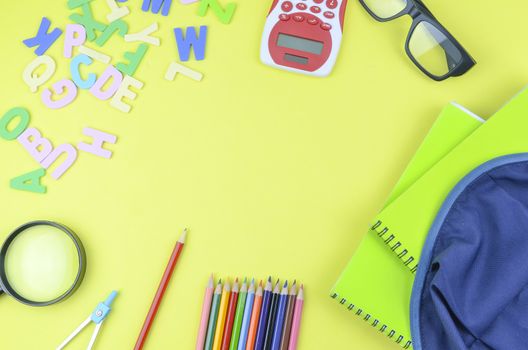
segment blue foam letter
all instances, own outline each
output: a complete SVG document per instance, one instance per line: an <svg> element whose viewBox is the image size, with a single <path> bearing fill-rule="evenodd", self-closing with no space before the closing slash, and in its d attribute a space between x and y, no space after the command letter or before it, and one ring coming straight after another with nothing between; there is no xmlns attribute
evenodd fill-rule
<svg viewBox="0 0 528 350"><path fill-rule="evenodd" d="M23 42L27 47L31 47L38 46L35 50L35 54L39 56L43 55L55 41L59 38L62 33L62 30L58 28L53 29L49 34L48 31L51 23L50 20L45 17L43 17L39 28L36 36L34 37L23 40Z"/></svg>
<svg viewBox="0 0 528 350"><path fill-rule="evenodd" d="M84 54L81 54L74 57L71 61L70 66L71 76L74 83L81 89L90 89L95 83L97 79L96 74L92 73L89 74L87 79L83 80L80 75L80 71L79 68L80 64L84 64L88 65L92 64L93 60L88 56Z"/></svg>
<svg viewBox="0 0 528 350"><path fill-rule="evenodd" d="M205 57L205 47L207 35L207 26L200 26L200 33L197 37L196 31L194 27L187 27L185 37L183 35L182 28L174 28L174 32L176 41L178 48L179 56L181 61L187 61L189 60L191 48L194 48L194 53L196 60L203 60Z"/></svg>
<svg viewBox="0 0 528 350"><path fill-rule="evenodd" d="M162 15L167 17L171 6L172 0L143 0L142 9L142 11L147 12L148 12L151 7L151 13L157 14L159 13L162 6L163 4Z"/></svg>

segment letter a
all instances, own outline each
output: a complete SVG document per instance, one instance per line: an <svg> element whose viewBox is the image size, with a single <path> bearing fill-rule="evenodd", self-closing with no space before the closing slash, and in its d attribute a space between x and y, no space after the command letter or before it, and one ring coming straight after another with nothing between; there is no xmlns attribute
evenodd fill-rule
<svg viewBox="0 0 528 350"><path fill-rule="evenodd" d="M42 177L46 174L46 170L41 168L36 170L12 179L10 182L10 187L18 190L31 192L38 193L46 193L46 186L42 185L41 181Z"/></svg>

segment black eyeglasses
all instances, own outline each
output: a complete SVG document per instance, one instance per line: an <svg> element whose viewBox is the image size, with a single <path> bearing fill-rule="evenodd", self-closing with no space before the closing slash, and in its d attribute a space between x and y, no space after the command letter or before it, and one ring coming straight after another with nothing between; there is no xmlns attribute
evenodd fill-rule
<svg viewBox="0 0 528 350"><path fill-rule="evenodd" d="M406 41L405 48L407 54L417 67L429 77L437 81L441 81L450 77L463 75L476 63L469 54L462 46L436 19L421 0L359 0L365 9L377 20L382 22L389 21L408 14L414 19Z"/></svg>

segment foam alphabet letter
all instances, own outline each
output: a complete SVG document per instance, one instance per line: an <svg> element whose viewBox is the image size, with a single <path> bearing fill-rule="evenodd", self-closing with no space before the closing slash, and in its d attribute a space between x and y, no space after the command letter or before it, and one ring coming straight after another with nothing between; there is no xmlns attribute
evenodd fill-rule
<svg viewBox="0 0 528 350"><path fill-rule="evenodd" d="M89 144L82 142L78 144L77 148L82 151L86 152L91 153L97 156L109 159L112 155L112 151L103 148L104 143L115 144L118 138L114 135L107 133L91 128L83 128L83 135L89 136L93 138L93 143Z"/></svg>
<svg viewBox="0 0 528 350"><path fill-rule="evenodd" d="M62 34L62 30L58 28L53 29L49 34L48 31L51 24L50 20L45 17L43 17L39 28L36 36L34 37L23 40L23 43L28 47L33 47L38 46L34 52L39 56L43 55L49 48L60 36Z"/></svg>
<svg viewBox="0 0 528 350"><path fill-rule="evenodd" d="M41 135L40 131L35 128L30 127L26 129L17 139L18 141L28 152L36 161L40 163L43 160L50 154L53 149L51 142L46 138Z"/></svg>
<svg viewBox="0 0 528 350"><path fill-rule="evenodd" d="M106 17L109 22L112 22L125 16L129 14L129 8L125 6L121 7L117 5L116 0L106 0L106 1L112 12Z"/></svg>
<svg viewBox="0 0 528 350"><path fill-rule="evenodd" d="M168 16L172 2L172 0L143 0L142 9L142 11L147 12L148 12L151 7L151 13L157 14L160 12L160 8L163 16ZM161 9L162 7L163 5L163 9Z"/></svg>
<svg viewBox="0 0 528 350"><path fill-rule="evenodd" d="M187 27L185 37L181 28L174 28L174 33L176 41L178 48L179 56L181 61L188 61L190 56L191 48L194 48L194 52L196 60L203 60L205 57L205 47L207 35L207 26L200 26L200 33L197 37L196 30L194 27Z"/></svg>
<svg viewBox="0 0 528 350"><path fill-rule="evenodd" d="M109 64L111 60L111 57L83 45L79 47L79 53L84 54L100 62L107 64Z"/></svg>
<svg viewBox="0 0 528 350"><path fill-rule="evenodd" d="M140 90L143 86L143 83L136 79L129 76L125 76L121 85L116 93L112 99L110 103L111 106L123 112L127 113L131 110L131 106L123 102L122 99L126 97L132 100L136 99L137 94L128 88L132 86Z"/></svg>
<svg viewBox="0 0 528 350"><path fill-rule="evenodd" d="M96 74L92 73L89 74L87 79L83 80L80 75L80 71L79 68L80 64L84 64L88 65L92 64L93 60L87 55L81 54L73 58L70 63L70 69L73 82L81 89L90 89L96 82L97 78Z"/></svg>
<svg viewBox="0 0 528 350"><path fill-rule="evenodd" d="M66 27L65 35L64 48L63 53L65 58L71 58L72 56L73 47L81 46L85 42L86 38L86 32L85 28L81 25L77 24L68 24Z"/></svg>
<svg viewBox="0 0 528 350"><path fill-rule="evenodd" d="M103 32L107 26L101 23L96 21L93 17L89 2L81 6L83 13L82 15L77 13L70 15L69 19L76 23L81 25L85 27L86 32L87 40L91 41L95 40L97 36L96 37L95 31Z"/></svg>
<svg viewBox="0 0 528 350"><path fill-rule="evenodd" d="M93 86L91 87L90 92L96 97L102 100L107 100L111 98L116 92L119 88L123 80L123 76L116 68L112 66L108 66L104 72L99 77ZM103 92L103 88L111 78L113 80L110 86Z"/></svg>
<svg viewBox="0 0 528 350"><path fill-rule="evenodd" d="M56 65L54 60L50 56L46 55L38 56L32 61L28 64L23 73L23 79L25 83L29 86L31 92L34 93L38 91L38 87L42 85L48 81L54 73L56 69ZM45 65L45 69L42 74L38 75L34 73L40 65Z"/></svg>
<svg viewBox="0 0 528 350"><path fill-rule="evenodd" d="M173 81L175 78L177 73L179 73L197 81L201 81L203 77L203 74L199 72L193 70L189 68L175 62L172 62L169 66L166 72L165 77L166 80Z"/></svg>
<svg viewBox="0 0 528 350"><path fill-rule="evenodd" d="M68 0L67 4L69 9L73 9L79 7L80 7L91 2L93 0Z"/></svg>
<svg viewBox="0 0 528 350"><path fill-rule="evenodd" d="M128 25L124 22L121 20L117 20L109 24L100 36L99 36L95 42L100 47L104 45L110 38L114 32L118 32L118 34L122 37L124 37L128 31Z"/></svg>
<svg viewBox="0 0 528 350"><path fill-rule="evenodd" d="M124 74L131 76L133 76L136 71L139 64L142 60L146 53L148 49L148 44L142 43L135 52L125 52L124 56L129 62L128 64L120 63L117 64L116 67L119 70Z"/></svg>
<svg viewBox="0 0 528 350"><path fill-rule="evenodd" d="M28 127L30 119L29 113L27 109L20 107L15 107L6 112L0 120L0 137L8 141L13 140L20 136L24 130ZM8 126L12 120L17 117L21 118L20 119L16 127L11 130L8 130Z"/></svg>
<svg viewBox="0 0 528 350"><path fill-rule="evenodd" d="M46 174L46 170L41 168L36 170L12 179L10 182L10 187L18 190L31 192L38 193L46 193L47 188L41 182L42 177Z"/></svg>
<svg viewBox="0 0 528 350"><path fill-rule="evenodd" d="M224 10L218 2L217 0L201 0L201 2L198 11L198 16L204 17L207 13L207 9L210 7L222 23L226 24L230 23L237 5L234 3L229 3Z"/></svg>
<svg viewBox="0 0 528 350"><path fill-rule="evenodd" d="M157 23L153 23L142 31L134 34L129 34L125 35L124 40L127 42L131 42L140 41L152 44L158 46L160 46L160 39L149 35L158 30L158 25Z"/></svg>
<svg viewBox="0 0 528 350"><path fill-rule="evenodd" d="M67 79L62 80L57 82L52 85L53 92L47 88L42 92L41 97L44 104L48 107L52 109L58 109L66 106L72 102L76 98L77 94L77 87L71 80ZM66 95L58 100L53 100L52 97L53 93L60 95L64 93L66 90Z"/></svg>
<svg viewBox="0 0 528 350"><path fill-rule="evenodd" d="M47 170L62 154L66 154L66 159L52 172L51 176L55 179L59 179L73 164L77 158L77 150L70 144L62 144L53 150L40 164Z"/></svg>

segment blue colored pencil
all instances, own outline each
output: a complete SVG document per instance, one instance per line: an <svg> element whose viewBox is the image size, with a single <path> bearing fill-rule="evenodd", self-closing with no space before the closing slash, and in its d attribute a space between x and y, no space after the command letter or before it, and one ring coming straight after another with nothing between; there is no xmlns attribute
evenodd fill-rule
<svg viewBox="0 0 528 350"><path fill-rule="evenodd" d="M271 296L272 294L271 289L272 291L271 277L269 277L264 290L263 298L260 315L257 332L257 335L254 350L263 350L264 346L268 316L270 309Z"/></svg>
<svg viewBox="0 0 528 350"><path fill-rule="evenodd" d="M253 306L255 295L255 289L254 280L252 280L248 291L244 312L242 323L238 345L237 350L245 350L247 341L251 317Z"/></svg>
<svg viewBox="0 0 528 350"><path fill-rule="evenodd" d="M276 318L278 302L279 297L280 293L280 288L279 281L278 279L273 291L270 303L270 309L268 317L268 320L266 328L266 333L264 343L264 350L271 350L271 345L274 327Z"/></svg>
<svg viewBox="0 0 528 350"><path fill-rule="evenodd" d="M281 341L284 324L286 309L288 298L288 282L286 281L281 292L279 299L274 327L272 340L271 345L271 350L280 350L281 345Z"/></svg>

